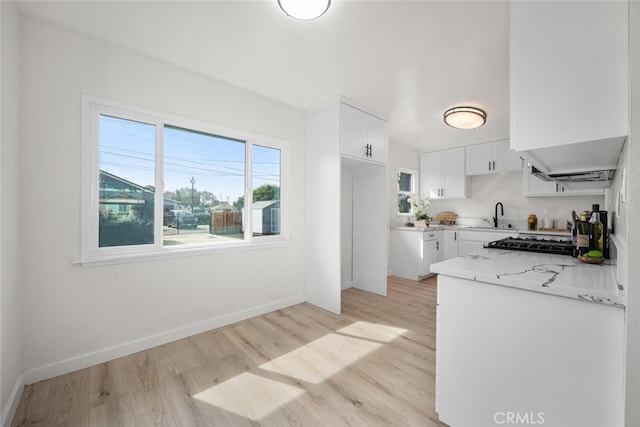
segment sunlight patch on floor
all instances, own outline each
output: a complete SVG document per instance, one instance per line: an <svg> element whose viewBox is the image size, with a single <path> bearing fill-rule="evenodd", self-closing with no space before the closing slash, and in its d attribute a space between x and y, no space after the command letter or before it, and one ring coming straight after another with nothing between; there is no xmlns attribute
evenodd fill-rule
<svg viewBox="0 0 640 427"><path fill-rule="evenodd" d="M337 373L349 365L382 345L381 343L343 335L331 333L260 366L260 368L311 383L318 384Z"/></svg>
<svg viewBox="0 0 640 427"><path fill-rule="evenodd" d="M407 330L372 323L359 321L337 331L329 334L260 366L260 368L308 382L317 384L325 380L359 359L378 348L385 343L389 342L403 334Z"/></svg>
<svg viewBox="0 0 640 427"><path fill-rule="evenodd" d="M407 331L406 329L398 328L385 325L361 321L359 321L337 331L339 333L376 341L383 342L389 342L405 334Z"/></svg>
<svg viewBox="0 0 640 427"><path fill-rule="evenodd" d="M406 333L407 330L379 324L359 321L332 333L326 335L259 366L261 369L309 383L318 384L331 377L366 355ZM303 389L246 372L195 395L195 398L253 420L258 420L294 399L300 398L305 393Z"/></svg>
<svg viewBox="0 0 640 427"><path fill-rule="evenodd" d="M194 398L256 421L270 413L281 406L305 393L303 389L246 372L195 395Z"/></svg>

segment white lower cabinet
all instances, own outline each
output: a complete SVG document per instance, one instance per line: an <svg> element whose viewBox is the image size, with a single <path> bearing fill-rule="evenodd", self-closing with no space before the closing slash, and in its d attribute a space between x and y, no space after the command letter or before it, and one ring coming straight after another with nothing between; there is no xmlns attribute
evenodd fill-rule
<svg viewBox="0 0 640 427"><path fill-rule="evenodd" d="M413 280L419 280L430 274L430 266L438 261L438 250L439 244L436 231L424 231L419 229L403 228L400 228L391 230L390 237L389 269L391 274L397 276Z"/></svg>
<svg viewBox="0 0 640 427"><path fill-rule="evenodd" d="M458 238L459 230L442 230L442 239L440 239L440 249L439 254L440 256L439 261L441 261L456 257L458 256Z"/></svg>
<svg viewBox="0 0 640 427"><path fill-rule="evenodd" d="M508 425L507 416L519 417L521 425L540 425L552 427L581 426L623 426L624 308L441 275L438 279L436 348L436 410L441 421L451 426L494 427L501 424Z"/></svg>

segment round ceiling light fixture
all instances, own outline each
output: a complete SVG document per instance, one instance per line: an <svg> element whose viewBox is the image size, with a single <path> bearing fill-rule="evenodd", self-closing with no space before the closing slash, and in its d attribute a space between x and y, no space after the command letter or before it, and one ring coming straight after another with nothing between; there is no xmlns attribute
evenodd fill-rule
<svg viewBox="0 0 640 427"><path fill-rule="evenodd" d="M311 20L322 16L329 8L331 0L278 0L278 3L281 9L289 16L303 20Z"/></svg>
<svg viewBox="0 0 640 427"><path fill-rule="evenodd" d="M475 129L485 124L486 120L486 113L482 110L475 107L462 106L451 108L444 113L444 120L447 125L454 128L463 129Z"/></svg>

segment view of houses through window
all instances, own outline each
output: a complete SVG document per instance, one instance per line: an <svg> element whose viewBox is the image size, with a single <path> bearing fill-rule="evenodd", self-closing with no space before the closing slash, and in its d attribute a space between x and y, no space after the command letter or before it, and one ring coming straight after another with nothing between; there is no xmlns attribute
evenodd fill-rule
<svg viewBox="0 0 640 427"><path fill-rule="evenodd" d="M399 169L397 172L397 194L398 199L397 203L398 209L398 214L412 214L411 198L415 199L416 195L415 182L416 172L411 170Z"/></svg>
<svg viewBox="0 0 640 427"><path fill-rule="evenodd" d="M154 124L101 114L99 118L99 207L98 247L109 247L157 244L157 221L162 222L162 246L168 246L245 239L245 229L250 225L249 231L253 237L280 234L281 149L259 145L251 145L251 166L249 176L247 165L247 142L163 124ZM250 177L252 187L251 224L247 224L248 219L245 193L246 181ZM160 201L155 190L163 186L161 215L154 205ZM156 168L161 168L161 174L156 173ZM162 143L157 144L158 134Z"/></svg>

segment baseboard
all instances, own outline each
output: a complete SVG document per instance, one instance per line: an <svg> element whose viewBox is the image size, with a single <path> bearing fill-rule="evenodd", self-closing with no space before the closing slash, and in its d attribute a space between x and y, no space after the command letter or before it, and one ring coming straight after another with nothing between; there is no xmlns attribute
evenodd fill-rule
<svg viewBox="0 0 640 427"><path fill-rule="evenodd" d="M24 384L30 384L102 363L161 345L253 317L293 305L304 302L306 297L300 295L214 318L187 326L152 335L107 348L27 370L24 374Z"/></svg>
<svg viewBox="0 0 640 427"><path fill-rule="evenodd" d="M5 405L2 409L1 418L1 425L4 427L9 427L11 424L16 412L25 386L24 375L21 373L18 377L15 384L13 389Z"/></svg>

